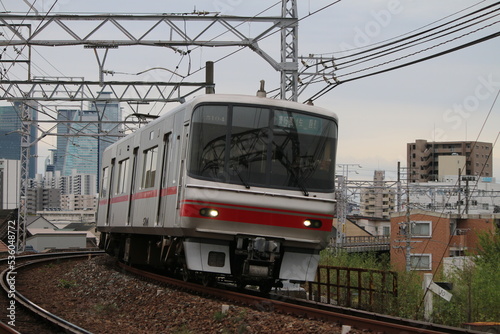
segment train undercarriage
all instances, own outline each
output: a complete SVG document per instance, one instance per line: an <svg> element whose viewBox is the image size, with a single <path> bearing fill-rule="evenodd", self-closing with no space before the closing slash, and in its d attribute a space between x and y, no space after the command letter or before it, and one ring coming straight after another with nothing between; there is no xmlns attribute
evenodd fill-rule
<svg viewBox="0 0 500 334"><path fill-rule="evenodd" d="M187 281L198 281L208 286L220 281L231 282L241 289L247 286L258 286L261 292L266 293L275 287L283 287L279 274L284 253L283 240L243 235L238 235L231 241L210 239L189 238L181 236L168 236L108 233L102 232L101 237L100 248L121 261L130 265L145 265L153 267L171 275L176 275Z"/></svg>

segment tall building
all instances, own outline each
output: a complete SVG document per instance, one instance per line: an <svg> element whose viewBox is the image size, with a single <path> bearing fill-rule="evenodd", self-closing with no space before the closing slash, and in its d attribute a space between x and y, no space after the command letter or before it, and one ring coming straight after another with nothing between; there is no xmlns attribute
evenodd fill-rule
<svg viewBox="0 0 500 334"><path fill-rule="evenodd" d="M73 136L67 138L64 142L65 146L60 149L58 145L58 155L64 155L64 161L61 170L61 176L69 176L73 174L75 169L77 174L92 174L97 175L98 169L98 139L91 135L97 135L98 131L97 123L97 113L94 111L80 111L74 115L74 121L82 121L86 123L73 123L68 134ZM56 164L56 170L58 170L59 164Z"/></svg>
<svg viewBox="0 0 500 334"><path fill-rule="evenodd" d="M92 103L89 110L59 110L57 132L58 130L57 149L54 158L54 169L61 172L61 176L69 176L75 174L96 175L96 190L101 163L100 158L104 150L110 145L120 138L115 135L123 133L122 125L115 122L122 121L122 112L118 101L110 100L111 93L105 92L99 95L96 102ZM98 133L106 133L111 136L97 136Z"/></svg>
<svg viewBox="0 0 500 334"><path fill-rule="evenodd" d="M36 186L38 187L29 188L27 194L27 212L30 214L35 214L39 211L52 210L56 210L61 208L61 194L60 189L43 188L42 186Z"/></svg>
<svg viewBox="0 0 500 334"><path fill-rule="evenodd" d="M56 149L49 149L49 151L50 155L45 159L44 166L44 171L45 173L50 172L54 172L55 170L55 166L54 162L57 151Z"/></svg>
<svg viewBox="0 0 500 334"><path fill-rule="evenodd" d="M118 137L114 136L123 133L123 128L122 124L114 123L106 123L109 122L122 121L122 111L118 102L111 100L111 92L101 92L97 99L97 101L91 104L90 110L96 112L97 117L99 117L102 122L100 126L101 128L101 133L107 133L113 136L103 136L98 138L99 156L100 158L104 150L113 143L117 141ZM100 161L98 170L100 170Z"/></svg>
<svg viewBox="0 0 500 334"><path fill-rule="evenodd" d="M394 211L395 203L395 192L393 189L386 187L384 182L385 176L385 171L374 171L374 177L373 186L364 188L361 191L361 196L360 211L361 215L371 217L386 218L386 219L390 218L390 214Z"/></svg>
<svg viewBox="0 0 500 334"><path fill-rule="evenodd" d="M20 160L12 160L0 159L0 209L13 209L18 208L19 199L20 193L19 187L20 181Z"/></svg>
<svg viewBox="0 0 500 334"><path fill-rule="evenodd" d="M67 154L67 150L68 142L70 138L68 135L70 134L72 127L71 121L75 120L77 114L79 114L79 110L70 109L66 110L59 109L57 119L58 123L57 124L57 148L54 154L54 158L52 162L55 171L60 171L62 172L65 161Z"/></svg>
<svg viewBox="0 0 500 334"><path fill-rule="evenodd" d="M0 106L0 159L20 160L21 154L21 114L22 108L28 107L29 109L32 122L38 119L37 106L31 103L29 105L22 102L14 102L12 106ZM29 177L34 178L37 171L37 153L38 155L37 143L30 145L28 166L29 170ZM37 138L37 127L35 121L30 126L30 143L35 141Z"/></svg>
<svg viewBox="0 0 500 334"><path fill-rule="evenodd" d="M408 177L408 182L422 182L437 181L439 177L439 157L446 156L461 156L465 157L465 165L461 166L461 175L466 175L482 177L493 177L492 173L493 169L493 152L491 143L468 141L432 142L420 139L412 143L407 143L407 155ZM458 175L458 167L456 171L454 175Z"/></svg>

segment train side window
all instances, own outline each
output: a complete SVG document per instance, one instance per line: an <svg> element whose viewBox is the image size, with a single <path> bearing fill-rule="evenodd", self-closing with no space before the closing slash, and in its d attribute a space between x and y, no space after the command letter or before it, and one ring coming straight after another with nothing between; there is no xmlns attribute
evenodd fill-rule
<svg viewBox="0 0 500 334"><path fill-rule="evenodd" d="M144 161L142 178L141 187L143 189L153 187L155 183L155 180L157 165L158 148L157 146L150 149L144 151Z"/></svg>
<svg viewBox="0 0 500 334"><path fill-rule="evenodd" d="M116 194L121 194L126 192L128 184L129 164L129 160L128 158L123 160L118 163L118 176L117 183Z"/></svg>
<svg viewBox="0 0 500 334"><path fill-rule="evenodd" d="M108 190L109 168L110 167L104 167L102 176L102 180L100 192L100 197L103 198L107 197Z"/></svg>

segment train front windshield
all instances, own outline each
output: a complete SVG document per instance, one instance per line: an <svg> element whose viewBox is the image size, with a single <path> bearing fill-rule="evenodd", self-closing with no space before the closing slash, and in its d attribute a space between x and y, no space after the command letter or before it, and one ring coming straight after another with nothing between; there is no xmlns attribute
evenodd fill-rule
<svg viewBox="0 0 500 334"><path fill-rule="evenodd" d="M189 173L192 177L218 182L244 185L246 188L259 187L290 189L302 191L306 196L309 191L330 192L334 189L334 173L337 136L337 123L332 119L288 109L235 105L201 105L195 109L192 117L191 146Z"/></svg>

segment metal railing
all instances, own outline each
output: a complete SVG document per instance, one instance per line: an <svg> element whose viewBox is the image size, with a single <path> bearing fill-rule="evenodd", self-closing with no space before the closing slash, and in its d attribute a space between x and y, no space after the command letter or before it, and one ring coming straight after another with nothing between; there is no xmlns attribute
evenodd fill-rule
<svg viewBox="0 0 500 334"><path fill-rule="evenodd" d="M308 291L308 299L314 301L372 311L380 312L382 313L395 304L397 300L398 289L397 278L397 273L393 271L327 266L319 266L317 270L316 282L306 282L306 291Z"/></svg>
<svg viewBox="0 0 500 334"><path fill-rule="evenodd" d="M348 252L357 252L380 251L388 251L390 248L390 236L352 236L346 237L342 240L342 243L336 243L335 239L332 240L331 247L337 249L342 249Z"/></svg>

